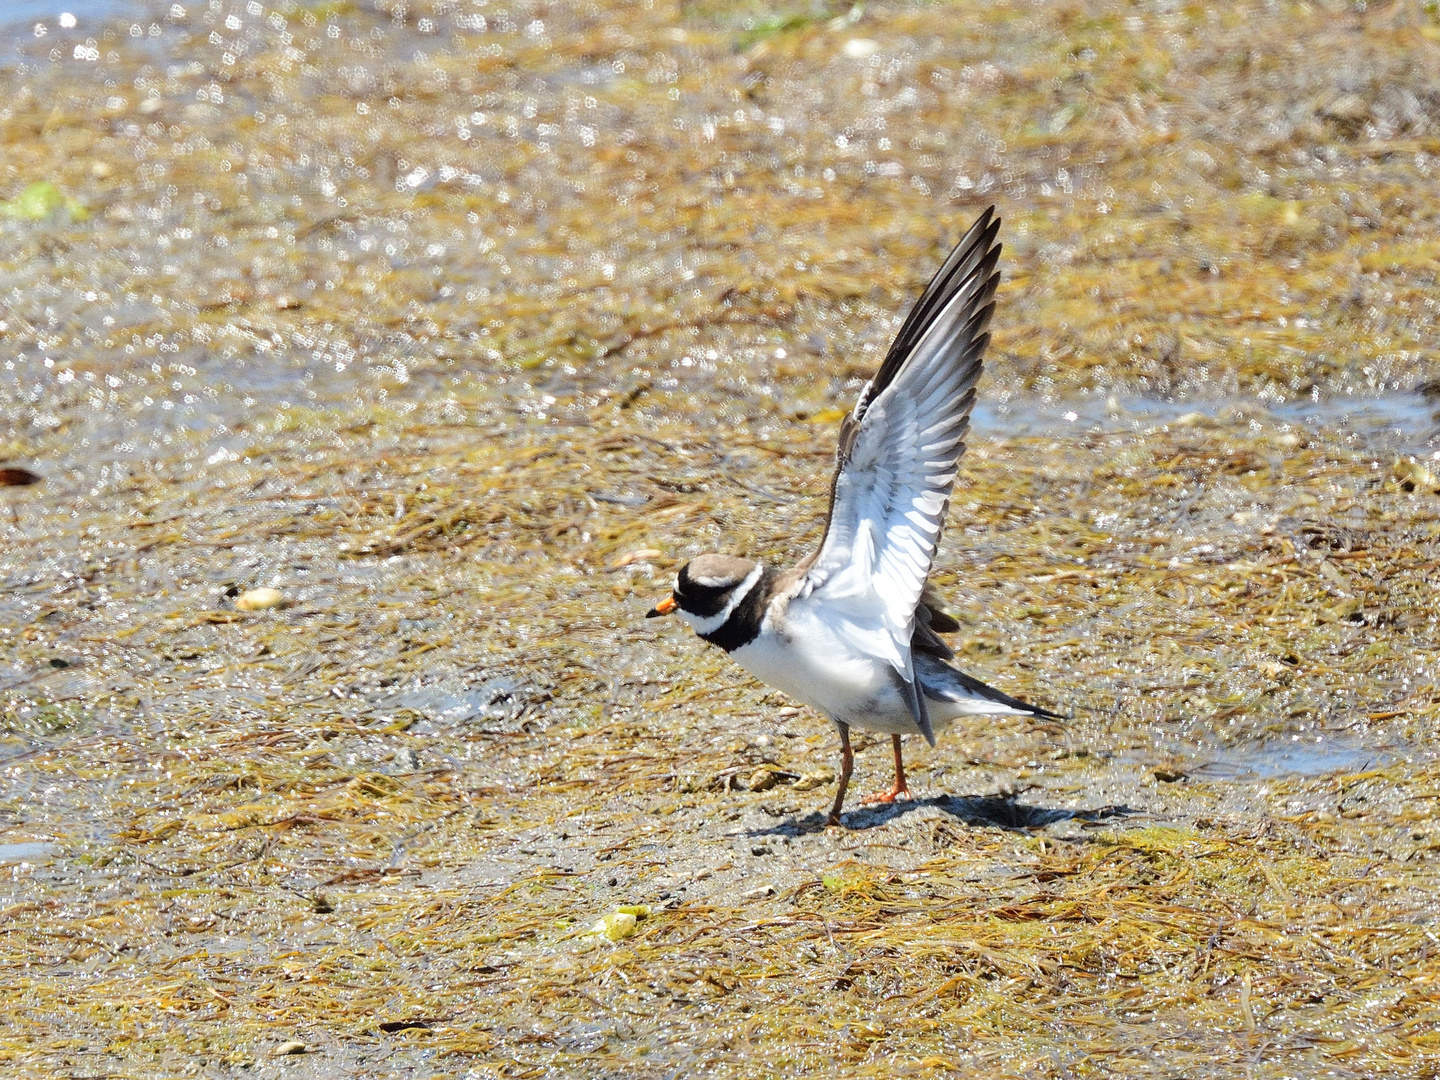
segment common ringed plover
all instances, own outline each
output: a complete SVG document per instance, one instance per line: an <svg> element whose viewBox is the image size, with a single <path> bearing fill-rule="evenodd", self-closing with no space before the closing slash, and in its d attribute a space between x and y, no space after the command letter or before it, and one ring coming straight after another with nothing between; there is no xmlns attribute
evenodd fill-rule
<svg viewBox="0 0 1440 1080"><path fill-rule="evenodd" d="M998 282L999 226L992 206L968 230L913 307L879 369L841 425L825 535L818 550L788 571L779 572L755 560L723 554L701 554L679 570L673 593L648 612L647 618L677 612L703 640L720 647L756 678L825 714L840 732L842 772L827 824L837 824L853 768L850 727L892 734L896 778L890 790L867 801L888 802L908 793L902 758L901 735L918 733L934 746L934 729L971 714L1011 714L1057 718L1056 714L1013 698L950 666L954 654L936 634L959 630L927 582L942 530L976 394Z"/></svg>

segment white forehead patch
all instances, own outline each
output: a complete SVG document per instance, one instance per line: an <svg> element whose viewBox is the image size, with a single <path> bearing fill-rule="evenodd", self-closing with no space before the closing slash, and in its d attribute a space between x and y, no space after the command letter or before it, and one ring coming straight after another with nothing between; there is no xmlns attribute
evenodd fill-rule
<svg viewBox="0 0 1440 1080"><path fill-rule="evenodd" d="M692 576L691 580L703 587L717 589L732 585L736 583L735 579L731 577L717 577L707 575L703 576Z"/></svg>

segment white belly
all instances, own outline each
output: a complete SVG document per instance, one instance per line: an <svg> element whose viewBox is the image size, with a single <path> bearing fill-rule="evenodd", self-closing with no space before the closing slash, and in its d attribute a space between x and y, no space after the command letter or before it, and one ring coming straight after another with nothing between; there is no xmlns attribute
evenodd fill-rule
<svg viewBox="0 0 1440 1080"><path fill-rule="evenodd" d="M777 631L769 619L756 639L729 654L754 677L803 704L811 706L830 718L864 730L903 734L919 733L893 667L883 660L857 653L821 620L792 609L784 629ZM961 716L1020 712L977 695L953 702L926 695L927 712L934 728L940 731Z"/></svg>
<svg viewBox="0 0 1440 1080"><path fill-rule="evenodd" d="M776 632L768 623L756 639L729 654L757 679L824 713L828 717L863 729L902 733L917 731L897 682L896 674L887 662L855 654L818 620L807 620L804 626L789 625L786 632Z"/></svg>

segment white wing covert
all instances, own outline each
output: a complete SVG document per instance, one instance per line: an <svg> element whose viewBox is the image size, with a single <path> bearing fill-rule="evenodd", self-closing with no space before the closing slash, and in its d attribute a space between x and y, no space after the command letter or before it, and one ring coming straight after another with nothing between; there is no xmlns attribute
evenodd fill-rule
<svg viewBox="0 0 1440 1080"><path fill-rule="evenodd" d="M918 692L910 654L915 613L939 542L974 400L999 275L995 270L1000 250L992 207L967 232L913 308L880 369L842 425L826 535L792 602L820 606L826 623L855 650L886 659L902 682L917 728L933 746L935 740L922 695Z"/></svg>

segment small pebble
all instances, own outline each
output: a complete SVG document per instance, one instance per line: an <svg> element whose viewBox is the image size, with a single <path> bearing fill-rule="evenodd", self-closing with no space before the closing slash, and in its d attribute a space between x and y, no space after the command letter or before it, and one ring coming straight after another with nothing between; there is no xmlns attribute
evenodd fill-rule
<svg viewBox="0 0 1440 1080"><path fill-rule="evenodd" d="M280 1057L278 1056L299 1055L304 1054L308 1052L308 1047L304 1042L296 1040L290 1040L280 1044L271 1052L271 1056Z"/></svg>
<svg viewBox="0 0 1440 1080"><path fill-rule="evenodd" d="M271 609L281 606L284 602L284 597L278 590L267 587L262 587L243 592L235 599L235 606L237 610L246 611L255 611Z"/></svg>
<svg viewBox="0 0 1440 1080"><path fill-rule="evenodd" d="M1396 461L1393 472L1402 490L1409 492L1434 492L1440 488L1440 479L1424 464L1412 461Z"/></svg>
<svg viewBox="0 0 1440 1080"><path fill-rule="evenodd" d="M12 466L0 468L0 486L28 486L39 482L41 478L36 474L24 468Z"/></svg>
<svg viewBox="0 0 1440 1080"><path fill-rule="evenodd" d="M761 792L776 786L780 779L778 772L773 768L760 768L751 774L747 783L748 790L755 792Z"/></svg>
<svg viewBox="0 0 1440 1080"><path fill-rule="evenodd" d="M804 791L827 785L833 782L835 778L834 771L826 766L816 770L805 772L794 785L795 790Z"/></svg>
<svg viewBox="0 0 1440 1080"><path fill-rule="evenodd" d="M631 936L636 932L638 919L636 915L629 912L618 910L601 918L591 929L591 933L600 934L612 941L618 941Z"/></svg>

